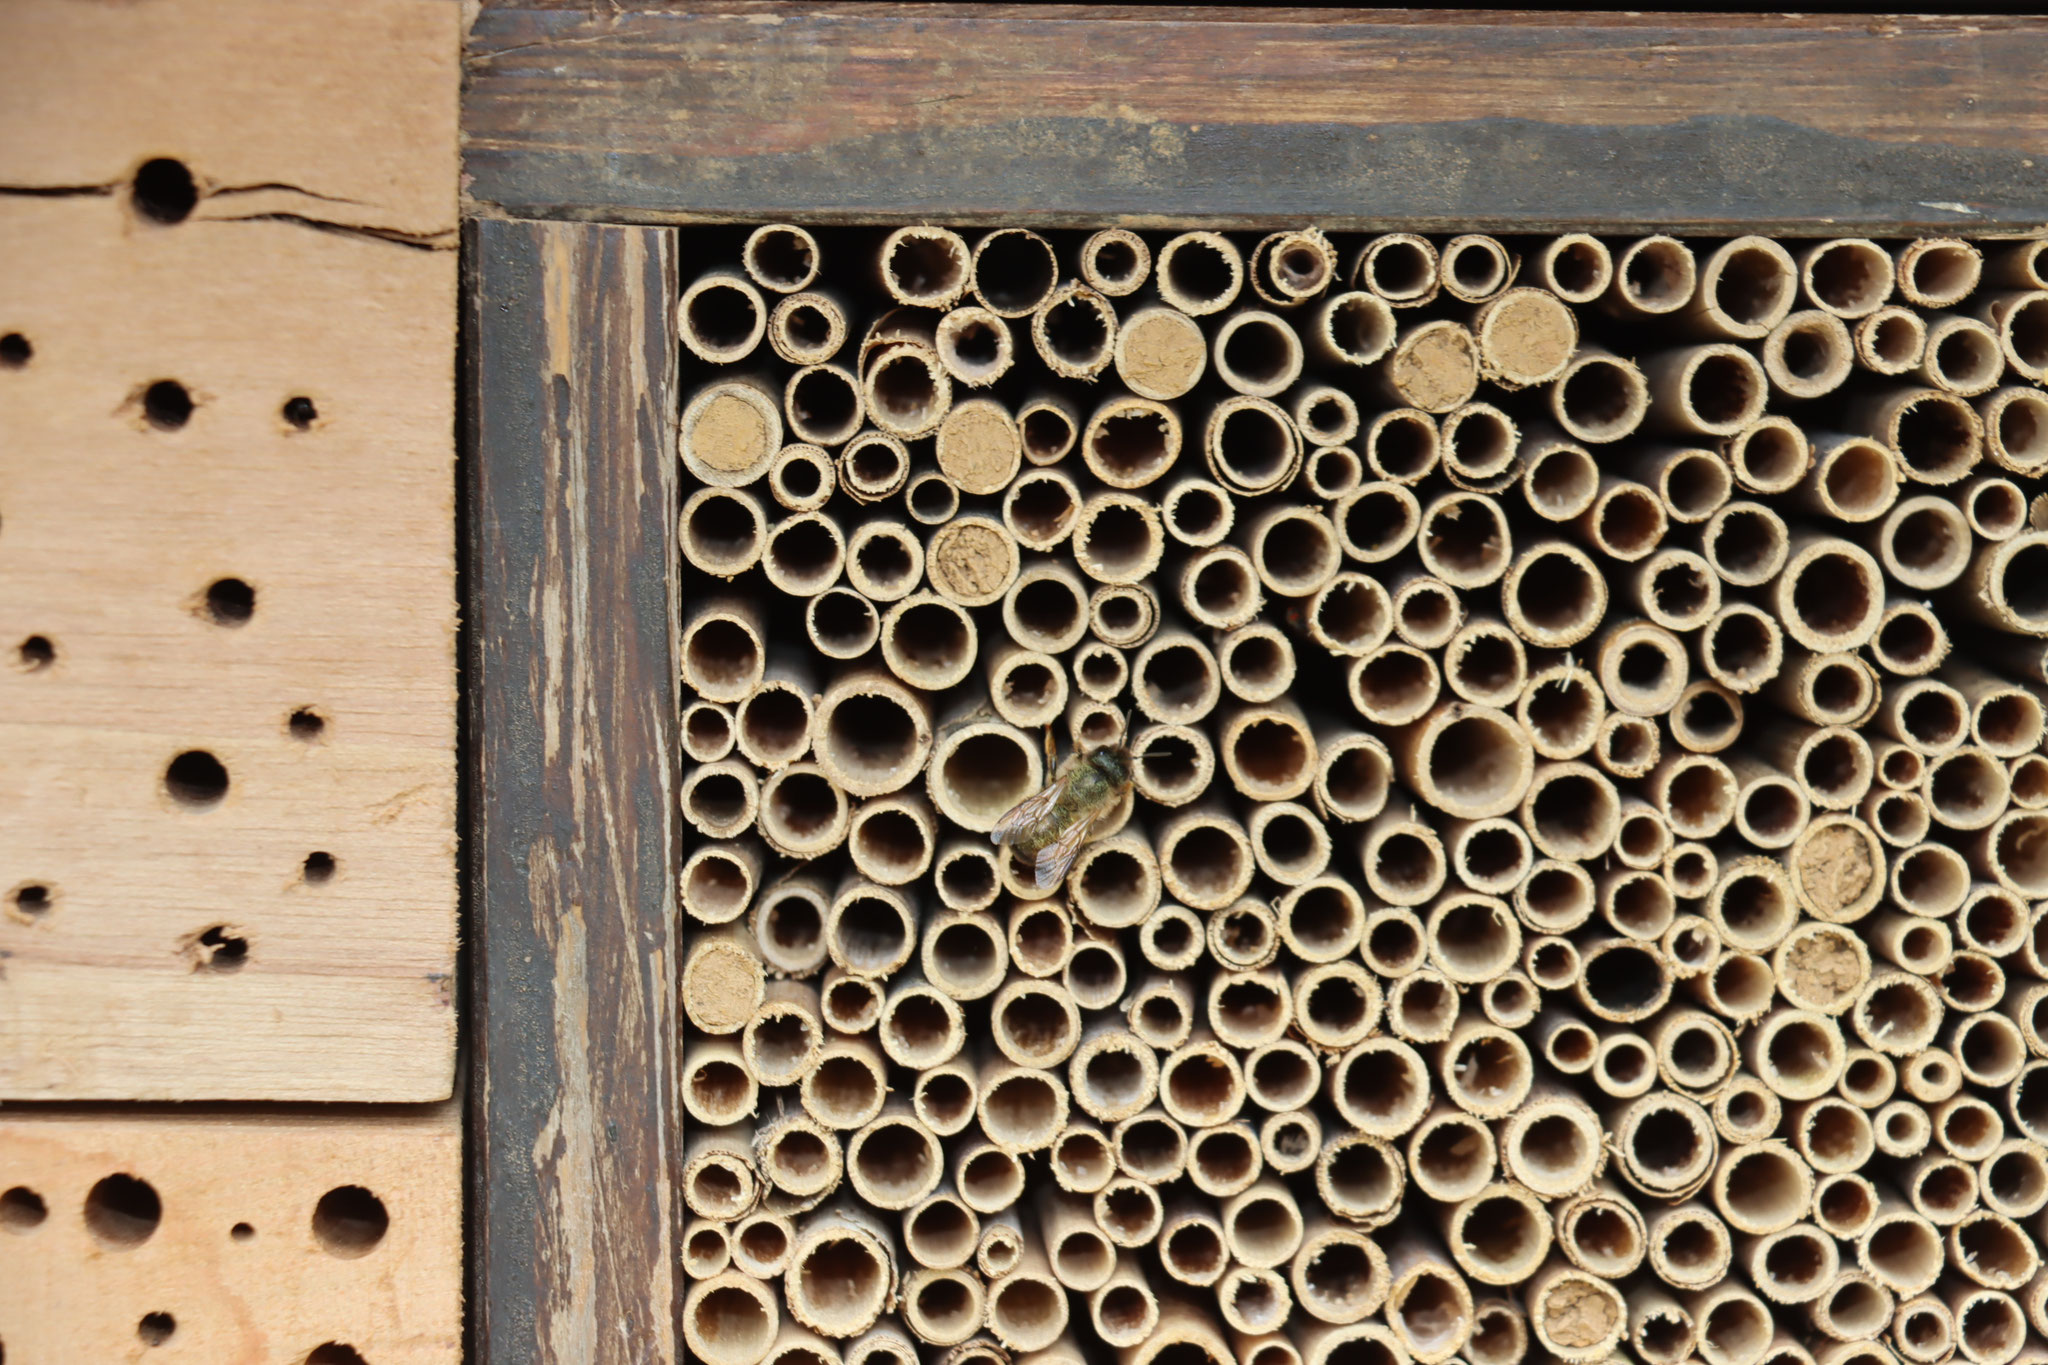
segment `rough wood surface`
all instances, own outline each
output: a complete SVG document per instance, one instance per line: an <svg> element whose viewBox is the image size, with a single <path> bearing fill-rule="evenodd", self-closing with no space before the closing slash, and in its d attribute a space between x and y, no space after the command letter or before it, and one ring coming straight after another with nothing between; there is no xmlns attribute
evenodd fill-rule
<svg viewBox="0 0 2048 1365"><path fill-rule="evenodd" d="M673 1165L681 1148L674 1084L676 931L673 797L676 675L671 642L676 493L672 234L661 230L484 222L471 240L475 284L469 308L472 480L470 603L476 835L474 951L479 957L475 1070L475 1353L479 1359L566 1362L676 1359Z"/></svg>
<svg viewBox="0 0 2048 1365"><path fill-rule="evenodd" d="M2034 90L2048 53L2048 29L2020 19L1321 11L909 5L783 6L723 0L648 8L486 3L470 27L463 115L467 188L472 212L646 221L943 219L1051 224L1156 223L1202 214L1221 225L1533 230L1649 222L1687 230L2013 229L2048 221L2048 180L2038 167L2048 116Z"/></svg>
<svg viewBox="0 0 2048 1365"><path fill-rule="evenodd" d="M143 6L24 0L0 8L0 122L15 132L0 145L0 193L125 195L128 178L147 158L174 157L186 162L205 195L195 216L229 219L274 215L452 243L456 220L455 159L461 7L450 0L367 0L336 7L317 0L163 0Z"/></svg>
<svg viewBox="0 0 2048 1365"><path fill-rule="evenodd" d="M462 1161L461 1106L452 1102L423 1110L360 1109L332 1118L304 1109L265 1112L141 1107L40 1112L10 1109L0 1126L0 1347L9 1362L180 1360L219 1362L357 1360L412 1365L459 1360L461 1321L461 1219L455 1199ZM147 1185L156 1198L160 1221L119 1216L146 1210L147 1201L94 1196L101 1181L122 1175ZM353 1186L380 1204L387 1226L375 1237L375 1210L361 1199L323 1197ZM330 1343L358 1354L318 1353Z"/></svg>
<svg viewBox="0 0 2048 1365"><path fill-rule="evenodd" d="M455 1022L453 396L456 254L275 223L144 222L118 197L0 199L0 254L11 263L0 329L33 347L25 363L0 370L0 810L0 1094L11 1098L437 1100L451 1094ZM227 771L227 793L213 804L180 802L165 784L173 759L189 750L210 753ZM175 430L145 397L160 380L181 384L193 407ZM208 589L230 579L254 592L244 619L231 595L212 605ZM313 405L304 430L285 415L295 397Z"/></svg>

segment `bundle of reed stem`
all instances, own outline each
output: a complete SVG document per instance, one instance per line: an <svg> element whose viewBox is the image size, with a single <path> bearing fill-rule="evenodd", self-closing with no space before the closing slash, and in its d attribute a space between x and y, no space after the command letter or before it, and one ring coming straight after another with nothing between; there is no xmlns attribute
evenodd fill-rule
<svg viewBox="0 0 2048 1365"><path fill-rule="evenodd" d="M707 253L674 311L682 351L681 859L686 1341L709 1365L1466 1365L2048 1364L2048 752L2048 242L1381 234L808 228L776 223ZM1048 886L988 836L1007 813L1106 744L1129 750L1132 787L1097 807L1070 873Z"/></svg>

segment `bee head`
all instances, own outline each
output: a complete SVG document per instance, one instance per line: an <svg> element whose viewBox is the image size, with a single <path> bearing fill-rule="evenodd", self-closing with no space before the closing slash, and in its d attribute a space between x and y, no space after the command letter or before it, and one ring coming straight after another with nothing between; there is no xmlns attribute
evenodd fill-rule
<svg viewBox="0 0 2048 1365"><path fill-rule="evenodd" d="M1131 781L1133 766L1132 756L1127 748L1122 745L1104 745L1090 751L1086 759L1108 778L1119 784L1125 784Z"/></svg>

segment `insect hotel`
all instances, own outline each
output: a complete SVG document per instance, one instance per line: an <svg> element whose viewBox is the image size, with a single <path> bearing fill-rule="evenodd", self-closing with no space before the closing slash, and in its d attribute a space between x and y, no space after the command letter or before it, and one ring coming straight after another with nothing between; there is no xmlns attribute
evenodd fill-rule
<svg viewBox="0 0 2048 1365"><path fill-rule="evenodd" d="M358 7L161 0L130 15L28 0L0 24L22 140L0 185L19 304L0 296L0 584L16 668L0 680L0 894L0 1360L1004 1365L2048 1365L2048 103L2048 29L2020 19L954 6L375 0ZM119 61L124 100L83 109L97 53Z"/></svg>

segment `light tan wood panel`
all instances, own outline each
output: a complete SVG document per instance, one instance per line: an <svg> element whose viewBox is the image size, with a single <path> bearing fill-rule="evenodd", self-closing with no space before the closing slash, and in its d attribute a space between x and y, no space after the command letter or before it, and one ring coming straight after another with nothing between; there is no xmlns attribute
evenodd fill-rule
<svg viewBox="0 0 2048 1365"><path fill-rule="evenodd" d="M0 8L0 122L11 134L0 142L0 189L100 189L120 196L137 167L156 157L183 161L205 195L194 216L228 218L277 213L451 241L456 222L456 136L461 4L448 0L152 0L146 4L75 3L70 0L15 0Z"/></svg>
<svg viewBox="0 0 2048 1365"><path fill-rule="evenodd" d="M0 1349L9 1363L151 1360L152 1365L349 1365L423 1365L460 1359L460 1173L460 1105L453 1102L425 1110L354 1112L344 1117L157 1112L11 1113L0 1123Z"/></svg>
<svg viewBox="0 0 2048 1365"><path fill-rule="evenodd" d="M0 808L0 1096L27 1098L433 1100L451 1093L454 945L453 253L283 223L147 222L118 197L0 199L0 258L10 262L0 332L26 339L28 358L0 371ZM207 753L226 770L221 796L168 781L174 759ZM181 385L190 414L158 389Z"/></svg>

